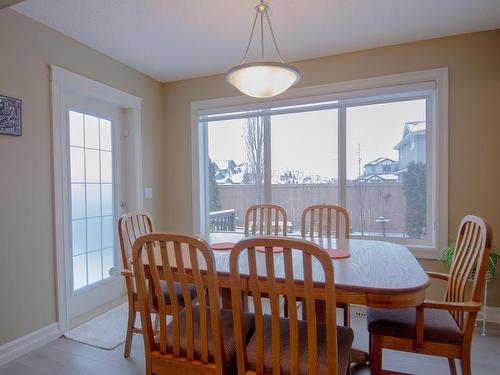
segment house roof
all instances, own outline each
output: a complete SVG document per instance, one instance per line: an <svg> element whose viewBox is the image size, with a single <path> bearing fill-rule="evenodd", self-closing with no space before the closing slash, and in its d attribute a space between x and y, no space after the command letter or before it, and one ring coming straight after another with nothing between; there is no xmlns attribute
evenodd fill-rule
<svg viewBox="0 0 500 375"><path fill-rule="evenodd" d="M388 161L392 163L393 163L397 162L389 158L380 157L364 165L364 167L377 165L385 161Z"/></svg>
<svg viewBox="0 0 500 375"><path fill-rule="evenodd" d="M417 121L413 122L407 122L406 121L404 130L404 134L405 136L407 132L411 132L424 131L426 130L426 122L424 121Z"/></svg>
<svg viewBox="0 0 500 375"><path fill-rule="evenodd" d="M219 170L227 170L235 168L238 164L236 164L234 160L230 159L226 160L213 160Z"/></svg>
<svg viewBox="0 0 500 375"><path fill-rule="evenodd" d="M424 121L414 121L412 122L405 122L403 132L403 136L402 138L393 148L397 150L403 144L409 139L414 137L418 135L425 135L426 131L426 122Z"/></svg>
<svg viewBox="0 0 500 375"><path fill-rule="evenodd" d="M245 175L244 171L239 173L237 173L231 176L230 178L232 182L232 183L237 184L241 184L243 182Z"/></svg>
<svg viewBox="0 0 500 375"><path fill-rule="evenodd" d="M398 176L394 174L373 174L369 175L364 175L359 178L360 181L365 182L372 182L370 181L376 182L380 181L385 182L393 182L398 181Z"/></svg>

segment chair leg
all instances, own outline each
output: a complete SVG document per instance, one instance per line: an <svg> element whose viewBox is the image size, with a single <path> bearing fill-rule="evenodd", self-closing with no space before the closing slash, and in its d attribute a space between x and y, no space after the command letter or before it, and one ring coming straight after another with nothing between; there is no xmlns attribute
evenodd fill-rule
<svg viewBox="0 0 500 375"><path fill-rule="evenodd" d="M352 362L350 357L349 359L349 363L346 370L346 375L351 375L352 369Z"/></svg>
<svg viewBox="0 0 500 375"><path fill-rule="evenodd" d="M372 340L373 336L370 332L368 340L369 347L368 351L369 355L371 354L372 350Z"/></svg>
<svg viewBox="0 0 500 375"><path fill-rule="evenodd" d="M448 361L450 370L450 374L453 375L457 375L455 360L452 358L448 358Z"/></svg>
<svg viewBox="0 0 500 375"><path fill-rule="evenodd" d="M153 375L153 373L151 368L151 366L152 368L150 359L149 359L146 354L146 368L145 375Z"/></svg>
<svg viewBox="0 0 500 375"><path fill-rule="evenodd" d="M382 344L382 336L370 334L371 339L370 340L370 367L372 375L382 375L382 353L383 349Z"/></svg>
<svg viewBox="0 0 500 375"><path fill-rule="evenodd" d="M156 337L159 333L159 315L157 314L156 313L154 319L153 332Z"/></svg>
<svg viewBox="0 0 500 375"><path fill-rule="evenodd" d="M462 375L471 375L471 364L470 351L468 352L462 353L462 357L460 360L461 369Z"/></svg>
<svg viewBox="0 0 500 375"><path fill-rule="evenodd" d="M343 314L344 326L350 327L350 306L349 304L345 304L343 307Z"/></svg>
<svg viewBox="0 0 500 375"><path fill-rule="evenodd" d="M124 348L124 358L128 358L130 355L131 348L133 336L133 331L136 318L136 312L132 309L134 308L129 307L128 321L126 334L126 338Z"/></svg>

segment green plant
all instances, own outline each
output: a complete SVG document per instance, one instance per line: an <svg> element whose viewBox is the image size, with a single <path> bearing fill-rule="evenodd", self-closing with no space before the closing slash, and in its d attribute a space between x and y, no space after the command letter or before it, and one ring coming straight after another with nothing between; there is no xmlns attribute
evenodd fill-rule
<svg viewBox="0 0 500 375"><path fill-rule="evenodd" d="M492 247L488 260L487 279L494 279L497 269L497 265L500 258L500 252L498 248ZM454 256L456 243L451 243L443 250L440 258L442 261L447 263L448 267L452 267L451 266ZM472 272L474 275L475 268Z"/></svg>

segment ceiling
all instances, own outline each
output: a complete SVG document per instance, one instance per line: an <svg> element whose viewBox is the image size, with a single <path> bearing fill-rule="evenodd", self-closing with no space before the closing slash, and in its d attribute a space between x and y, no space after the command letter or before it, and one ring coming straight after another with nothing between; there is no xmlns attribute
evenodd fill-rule
<svg viewBox="0 0 500 375"><path fill-rule="evenodd" d="M240 62L248 41L257 0L26 0L12 8L160 81L170 81L221 73ZM500 0L268 0L272 7L270 17L282 55L288 61L292 61L444 36L500 28ZM250 57L257 56L257 44L251 47ZM268 47L271 40L265 40Z"/></svg>

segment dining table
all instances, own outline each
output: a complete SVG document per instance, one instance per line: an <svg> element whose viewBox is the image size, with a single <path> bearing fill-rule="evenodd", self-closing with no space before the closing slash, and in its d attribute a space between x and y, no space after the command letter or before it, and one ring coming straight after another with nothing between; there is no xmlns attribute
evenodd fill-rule
<svg viewBox="0 0 500 375"><path fill-rule="evenodd" d="M336 301L340 303L361 305L370 307L391 308L401 308L416 307L424 301L425 291L430 283L430 279L410 250L405 246L388 241L357 239L339 239L309 236L301 238L312 242L327 251L334 253L341 250L344 255L340 258L333 258ZM230 253L231 245L250 236L237 232L214 232L198 236L209 244L213 252L223 308L231 308L230 275ZM302 276L302 256L298 251L294 254L292 249L293 269L294 279L300 283ZM351 354L352 363L366 363L369 355L363 351L354 349ZM261 277L265 275L265 255L262 251L256 253L257 271ZM283 253L275 252L275 259L276 277L280 278L280 272L284 272L284 258ZM324 278L321 266L313 262L313 278L315 283L321 284ZM244 255L240 259L239 268L243 280L248 273L248 264ZM317 319L321 321L323 312L320 308L317 312ZM250 287L243 282L241 286L243 292ZM169 258L175 265L175 256L169 254ZM148 259L144 258L145 267ZM200 262L200 269L204 267ZM222 249L217 249L223 244ZM161 264L160 259L156 264Z"/></svg>

